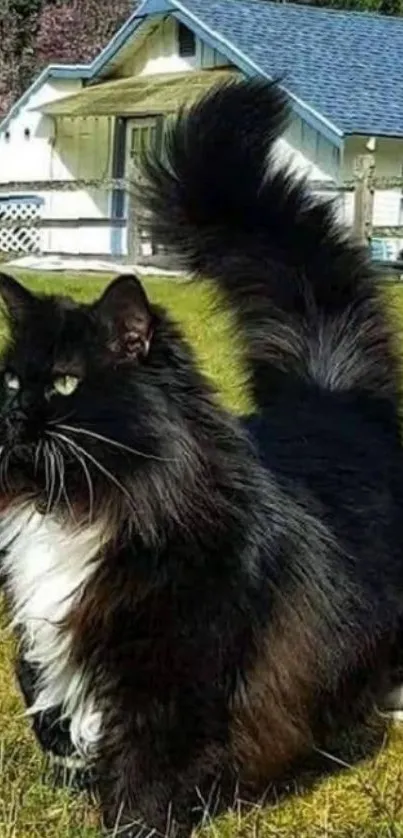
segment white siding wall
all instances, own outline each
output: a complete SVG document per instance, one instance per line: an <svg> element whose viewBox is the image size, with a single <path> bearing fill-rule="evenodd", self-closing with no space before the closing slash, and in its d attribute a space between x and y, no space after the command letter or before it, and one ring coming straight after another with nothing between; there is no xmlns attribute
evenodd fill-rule
<svg viewBox="0 0 403 838"><path fill-rule="evenodd" d="M0 184L14 180L20 181L49 179L51 175L52 147L52 139L54 131L53 121L47 117L43 117L40 112L31 110L45 102L78 92L81 87L81 81L55 80L51 79L45 83L35 92L11 121L6 132L0 132ZM31 132L28 140L24 133L27 128Z"/></svg>
<svg viewBox="0 0 403 838"><path fill-rule="evenodd" d="M124 62L116 69L114 74L116 77L185 71L194 69L220 67L229 65L228 59L209 47L197 37L196 40L196 52L194 57L181 58L178 51L178 24L174 18L166 18L152 28L140 47L133 46L133 52L126 56Z"/></svg>
<svg viewBox="0 0 403 838"><path fill-rule="evenodd" d="M321 134L295 114L285 136L286 140L297 153L297 157L300 161L300 166L310 178L315 180L330 179L337 182L339 175L339 153L337 148Z"/></svg>
<svg viewBox="0 0 403 838"><path fill-rule="evenodd" d="M295 116L286 134L276 143L275 150L278 165L288 165L290 169L300 176L307 177L309 181L314 181L329 185L320 190L320 194L327 198L334 198L338 195L335 190L335 185L338 181L340 172L339 153L338 149L315 130L302 121L299 117Z"/></svg>
<svg viewBox="0 0 403 838"><path fill-rule="evenodd" d="M11 121L6 132L0 133L0 192L8 195L6 183L14 181L66 180L80 178L110 177L114 119L64 119L55 121L32 109L43 103L77 92L82 86L81 81L55 80L51 79L35 92ZM44 199L42 213L44 217L58 218L97 217L108 216L110 196L97 190L74 192L54 192L36 190L35 194ZM110 249L110 232L108 228L81 227L80 229L51 229L42 231L42 248L48 252L81 253L108 253ZM27 128L30 132L29 139L24 135Z"/></svg>
<svg viewBox="0 0 403 838"><path fill-rule="evenodd" d="M330 150L327 160L324 156L319 159L312 149L312 154L308 150L303 151L294 143L293 138L286 134L284 137L277 141L275 148L276 159L279 165L289 165L291 169L300 175L306 176L310 180L324 182L329 181L329 187L337 178L337 170L335 167Z"/></svg>

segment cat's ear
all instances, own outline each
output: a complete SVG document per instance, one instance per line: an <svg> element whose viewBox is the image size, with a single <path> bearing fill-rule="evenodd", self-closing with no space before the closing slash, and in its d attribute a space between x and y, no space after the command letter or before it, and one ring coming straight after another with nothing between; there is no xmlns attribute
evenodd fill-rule
<svg viewBox="0 0 403 838"><path fill-rule="evenodd" d="M145 291L136 276L129 274L120 276L109 285L94 307L95 315L107 330L108 349L113 353L118 360L133 360L146 357L149 351L152 337L153 325L153 317Z"/></svg>
<svg viewBox="0 0 403 838"><path fill-rule="evenodd" d="M6 311L12 323L18 325L22 325L33 308L35 301L34 295L12 277L4 273L0 273L0 296L5 306Z"/></svg>

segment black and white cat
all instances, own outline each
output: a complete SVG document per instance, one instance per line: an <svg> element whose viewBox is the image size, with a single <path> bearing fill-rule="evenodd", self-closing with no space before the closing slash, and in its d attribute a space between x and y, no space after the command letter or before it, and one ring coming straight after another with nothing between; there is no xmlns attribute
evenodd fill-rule
<svg viewBox="0 0 403 838"><path fill-rule="evenodd" d="M164 311L150 303L135 276L119 277L92 305L80 305L66 298L36 296L3 274L0 288L12 334L3 355L0 388L0 546L4 553L5 586L17 631L22 632L25 660L38 677L30 713L66 716L73 748L95 770L105 826L133 836L142 826L160 833L187 833L197 820L214 784L241 783L252 789L278 777L304 754L324 743L329 730L365 710L383 681L403 612L403 466L398 415L399 377L397 358L366 253L349 241L327 208L274 162L270 149L286 123L287 106L278 87L244 81L217 90L178 118L166 135L164 154L144 161L143 197L160 240L180 253L188 270L211 280L223 292L244 346L250 389L258 409L255 418L245 423L223 410L179 330Z"/></svg>

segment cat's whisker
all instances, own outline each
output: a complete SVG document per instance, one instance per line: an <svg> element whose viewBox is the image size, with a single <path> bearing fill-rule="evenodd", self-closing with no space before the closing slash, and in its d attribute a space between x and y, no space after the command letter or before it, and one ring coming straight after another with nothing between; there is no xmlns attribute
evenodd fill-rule
<svg viewBox="0 0 403 838"><path fill-rule="evenodd" d="M43 447L44 445L43 440L39 440L35 450L34 463L34 467L35 475L38 471L40 458L42 453L43 453Z"/></svg>
<svg viewBox="0 0 403 838"><path fill-rule="evenodd" d="M65 482L63 485L63 493L66 503L66 505L69 511L71 518L74 523L74 524L78 524L78 522L72 505L70 499Z"/></svg>
<svg viewBox="0 0 403 838"><path fill-rule="evenodd" d="M50 476L50 487L47 506L46 512L49 514L52 508L53 504L56 485L56 469L54 452L51 443L46 443L46 456L48 457Z"/></svg>
<svg viewBox="0 0 403 838"><path fill-rule="evenodd" d="M7 488L10 489L10 485L8 473L9 469L10 459L11 455L11 451L9 451L6 456L5 466L5 470L6 484Z"/></svg>
<svg viewBox="0 0 403 838"><path fill-rule="evenodd" d="M72 455L80 465L83 471L86 478L88 489L89 511L89 523L93 523L94 501L94 490L92 478L90 472L86 463L82 456L77 453L77 452L70 449L70 452ZM63 457L59 451L61 459ZM64 469L64 462L63 467Z"/></svg>
<svg viewBox="0 0 403 838"><path fill-rule="evenodd" d="M43 456L45 472L45 491L47 498L49 495L49 487L50 483L49 472L49 465L47 455L47 443L44 443L43 448Z"/></svg>
<svg viewBox="0 0 403 838"><path fill-rule="evenodd" d="M56 472L55 459L52 446L49 444L49 459L50 467L51 485L50 489L51 497L51 501L52 507L54 504L54 497L56 485Z"/></svg>
<svg viewBox="0 0 403 838"><path fill-rule="evenodd" d="M76 411L70 411L70 412L62 416L52 420L48 421L47 425L52 427L58 425L66 420L67 420L73 416L74 416L75 412Z"/></svg>
<svg viewBox="0 0 403 838"><path fill-rule="evenodd" d="M73 520L76 525L78 522L75 515L74 510L69 497L65 480L65 468L64 457L61 449L65 447L61 441L52 438L51 442L54 447L55 454L57 458L60 482L60 494L57 501L59 501L61 496L63 495L72 520ZM77 459L75 452L71 452L75 459Z"/></svg>
<svg viewBox="0 0 403 838"><path fill-rule="evenodd" d="M57 507L60 502L61 497L63 493L64 483L64 462L63 457L57 446L56 442L51 439L50 444L52 449L54 460L55 468L55 472L58 478L59 486L57 496L56 496L54 505Z"/></svg>
<svg viewBox="0 0 403 838"><path fill-rule="evenodd" d="M73 440L58 432L47 432L64 442L73 448L96 467L100 473L122 493L128 502L131 510L135 512L130 494L124 486L113 474L85 449L79 445Z"/></svg>
<svg viewBox="0 0 403 838"><path fill-rule="evenodd" d="M92 478L87 465L85 461L82 456L76 455L84 472L85 473L88 487L89 507L89 521L91 524L93 520L94 500L94 492Z"/></svg>
<svg viewBox="0 0 403 838"><path fill-rule="evenodd" d="M165 458L143 452L126 445L125 444L85 428L61 424L58 424L56 427L63 431L65 431L89 437L107 444L144 459L152 460L160 462L175 462L174 458Z"/></svg>
<svg viewBox="0 0 403 838"><path fill-rule="evenodd" d="M4 475L4 469L5 461L5 457L1 459L0 466L0 485L3 490L5 490Z"/></svg>
<svg viewBox="0 0 403 838"><path fill-rule="evenodd" d="M8 468L10 456L10 451L6 451L5 456L2 458L0 466L0 483L2 487L6 492L10 490L10 485L8 479Z"/></svg>

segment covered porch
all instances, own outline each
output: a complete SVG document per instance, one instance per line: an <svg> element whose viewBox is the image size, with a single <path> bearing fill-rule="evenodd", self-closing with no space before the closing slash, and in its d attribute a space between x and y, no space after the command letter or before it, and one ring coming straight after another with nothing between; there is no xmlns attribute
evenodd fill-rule
<svg viewBox="0 0 403 838"><path fill-rule="evenodd" d="M142 227L140 216L130 201L130 183L142 152L152 143L161 144L165 120L182 106L192 103L214 86L234 78L236 71L215 69L125 78L85 87L76 94L41 104L40 110L44 127L53 137L53 156L52 177L54 184L66 180L66 189L51 190L44 202L43 216L52 222L49 228L43 227L42 242L45 252L86 254L139 262L166 265L166 256Z"/></svg>

